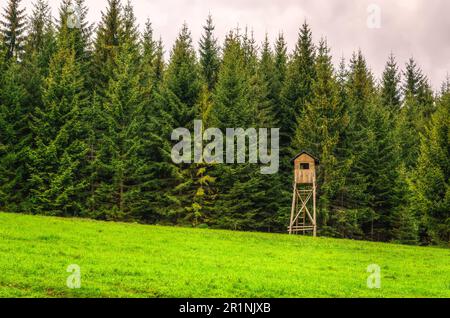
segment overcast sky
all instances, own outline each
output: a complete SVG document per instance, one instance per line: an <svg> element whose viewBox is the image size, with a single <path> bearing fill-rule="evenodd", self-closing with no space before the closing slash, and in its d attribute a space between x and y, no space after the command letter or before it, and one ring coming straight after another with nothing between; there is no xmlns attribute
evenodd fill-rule
<svg viewBox="0 0 450 318"><path fill-rule="evenodd" d="M273 41L279 32L283 31L291 49L295 46L299 27L305 19L311 25L315 42L322 37L326 37L336 61L342 56L348 59L354 51L360 48L366 57L375 75L379 77L384 67L387 58L391 51L396 55L398 62L402 67L409 57L413 56L428 76L433 86L437 89L450 71L450 0L269 0L132 0L138 20L141 27L149 17L157 36L161 36L169 52L183 22L188 23L195 41L199 39L204 22L209 12L213 15L216 26L216 35L222 41L227 32L238 25L243 28L247 25L253 29L258 42L262 41L266 32ZM89 20L98 21L106 5L107 0L86 0L90 9ZM55 15L61 0L49 0ZM371 4L377 5L380 10L380 25L377 24L377 8ZM33 0L23 0L22 4L30 8ZM1 0L2 7L6 0Z"/></svg>

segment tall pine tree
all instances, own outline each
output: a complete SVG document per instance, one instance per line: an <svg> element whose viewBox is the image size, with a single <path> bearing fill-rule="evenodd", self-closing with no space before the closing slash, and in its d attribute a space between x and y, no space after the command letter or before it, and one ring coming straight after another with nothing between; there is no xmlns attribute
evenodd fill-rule
<svg viewBox="0 0 450 318"><path fill-rule="evenodd" d="M105 119L105 126L98 139L99 144L97 165L98 185L95 191L96 206L99 206L101 218L116 220L130 220L139 215L138 207L142 208L141 197L142 178L147 168L145 159L138 155L143 148L142 131L144 117L143 112L144 98L140 83L138 68L134 59L134 49L131 43L127 42L120 46L116 62L117 66L108 85L103 102L103 115Z"/></svg>
<svg viewBox="0 0 450 318"><path fill-rule="evenodd" d="M102 18L96 33L96 39L94 44L93 69L93 75L96 79L95 88L99 90L99 94L103 97L103 92L106 88L115 68L115 62L118 52L121 36L123 33L123 27L122 6L120 0L108 0L108 6L105 13L102 12Z"/></svg>
<svg viewBox="0 0 450 318"><path fill-rule="evenodd" d="M389 57L389 58L382 76L381 99L382 105L397 116L400 111L402 105L401 101L400 80L401 82L400 76L396 62L393 53Z"/></svg>
<svg viewBox="0 0 450 318"><path fill-rule="evenodd" d="M192 129L197 112L197 107L201 93L202 85L200 70L192 41L191 34L186 24L184 24L173 47L163 82L156 97L155 104L158 120L159 146L163 161L160 166L161 170L159 196L162 203L158 210L159 215L165 215L167 221L185 223L190 222L190 208L192 204L193 174L195 170L192 166L186 164L174 165L170 155L173 144L170 140L173 129L184 128Z"/></svg>
<svg viewBox="0 0 450 318"><path fill-rule="evenodd" d="M6 59L16 58L15 59L19 58L22 54L25 36L26 21L25 20L25 8L21 8L21 0L8 0L7 4L2 15L3 19L0 20L0 32L4 47L6 48Z"/></svg>
<svg viewBox="0 0 450 318"><path fill-rule="evenodd" d="M335 76L330 54L326 42L322 40L319 46L315 66L316 79L312 82L311 101L307 103L304 111L299 120L293 143L293 151L298 153L299 149L305 149L310 151L320 158L321 162L318 178L319 190L319 219L322 227L332 224L336 235L343 235L347 234L342 227L342 220L337 217L345 207L339 199L345 185L345 176L349 168L349 160L339 156L339 148L343 145L342 137L349 124L349 118L346 107L340 102L337 80Z"/></svg>
<svg viewBox="0 0 450 318"><path fill-rule="evenodd" d="M199 44L200 48L200 64L202 73L204 80L207 84L209 92L212 92L214 88L217 81L217 78L220 65L219 52L219 48L217 43L217 39L214 37L214 33L215 27L213 23L212 17L213 16L209 15L205 26L203 26L204 32L201 39Z"/></svg>
<svg viewBox="0 0 450 318"><path fill-rule="evenodd" d="M88 102L86 93L84 89L84 79L76 59L76 51L67 27L63 27L58 38L58 49L51 62L49 73L44 82L43 93L43 106L35 109L33 116L32 128L34 139L33 147L30 153L30 163L31 175L30 182L32 186L31 195L32 210L39 213L68 216L83 215L84 209L84 196L88 183L83 176L83 170L87 165L87 155L89 148L84 137L85 125L81 115Z"/></svg>
<svg viewBox="0 0 450 318"><path fill-rule="evenodd" d="M315 62L315 47L312 40L312 33L308 24L305 22L300 29L299 36L293 55L289 64L285 84L282 91L282 102L279 111L279 119L282 124L281 129L281 141L282 153L285 157L287 152L287 147L289 147L297 125L297 118L302 115L306 104L310 101L311 93L311 87L315 77L314 60Z"/></svg>
<svg viewBox="0 0 450 318"><path fill-rule="evenodd" d="M417 170L413 173L412 184L413 193L412 202L412 207L420 217L422 222L421 240L425 243L446 244L450 241L450 188L449 184L450 168L449 162L450 152L450 145L449 141L450 131L450 94L446 93L439 99L436 113L432 117L431 124L426 130L421 139L420 155L418 161Z"/></svg>

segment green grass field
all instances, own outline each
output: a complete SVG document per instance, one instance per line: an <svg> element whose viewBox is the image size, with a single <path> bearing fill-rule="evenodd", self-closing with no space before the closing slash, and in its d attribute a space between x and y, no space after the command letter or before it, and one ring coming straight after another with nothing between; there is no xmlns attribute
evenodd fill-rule
<svg viewBox="0 0 450 318"><path fill-rule="evenodd" d="M64 219L0 213L0 297L450 297L450 249L424 248L353 241L266 234L137 225L133 224L107 223L75 219ZM66 286L67 268L71 263L81 267L81 289L70 289ZM367 288L367 268L371 263L381 266L381 289L371 289Z"/></svg>

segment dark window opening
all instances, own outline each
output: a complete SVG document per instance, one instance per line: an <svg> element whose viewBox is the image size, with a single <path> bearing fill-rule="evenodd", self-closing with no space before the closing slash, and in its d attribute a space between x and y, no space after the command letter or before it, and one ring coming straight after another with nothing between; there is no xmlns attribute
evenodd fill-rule
<svg viewBox="0 0 450 318"><path fill-rule="evenodd" d="M310 164L308 163L301 163L300 165L300 169L303 170L309 170L310 168Z"/></svg>

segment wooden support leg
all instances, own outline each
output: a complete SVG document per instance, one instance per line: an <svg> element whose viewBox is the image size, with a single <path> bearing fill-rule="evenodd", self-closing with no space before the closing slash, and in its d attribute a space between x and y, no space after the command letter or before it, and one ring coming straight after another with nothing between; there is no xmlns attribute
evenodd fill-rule
<svg viewBox="0 0 450 318"><path fill-rule="evenodd" d="M318 236L317 235L317 192L316 183L314 182L311 188L307 189L297 189L297 185L295 182L293 188L294 188L291 214L289 230L289 234L303 233L304 236L311 231L314 237ZM310 210L312 204L312 211Z"/></svg>
<svg viewBox="0 0 450 318"><path fill-rule="evenodd" d="M313 223L314 227L313 236L316 237L317 237L317 221L316 204L316 184L314 181L313 188Z"/></svg>
<svg viewBox="0 0 450 318"><path fill-rule="evenodd" d="M294 184L293 189L294 187L293 194L293 199L292 203L291 216L289 230L289 234L292 234L293 232L294 221L296 209L296 197L297 191L296 184L294 181Z"/></svg>

